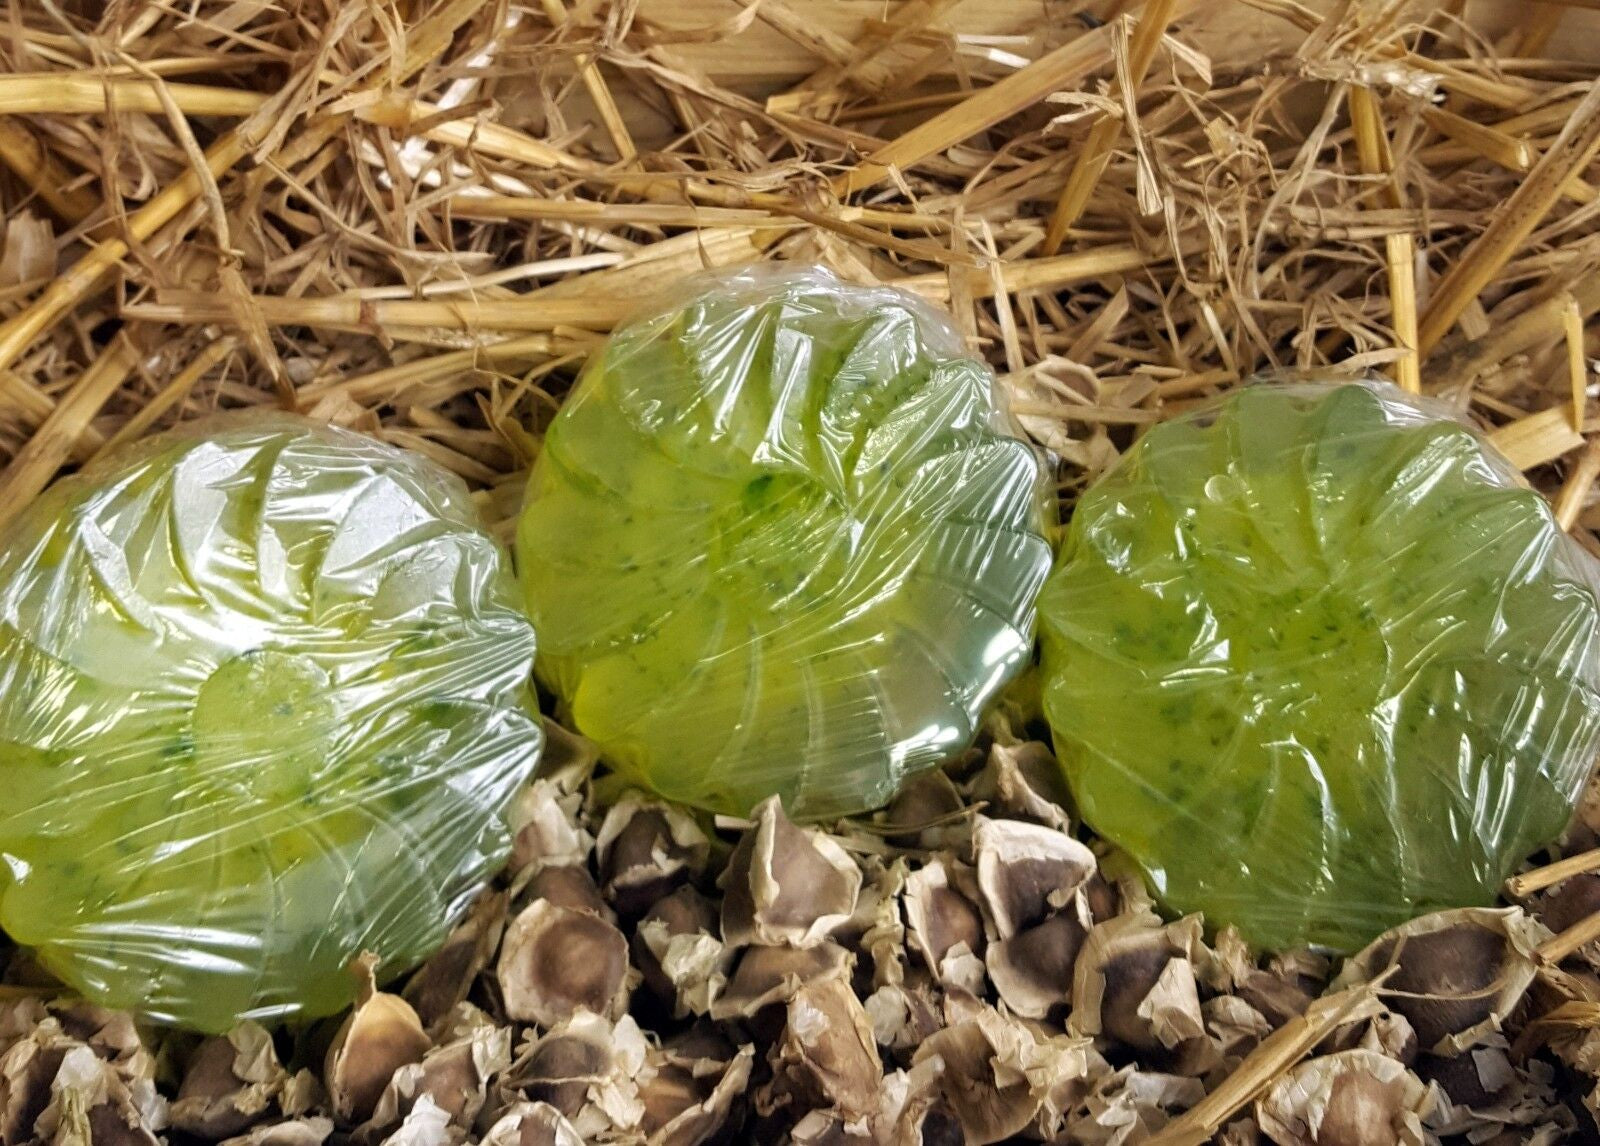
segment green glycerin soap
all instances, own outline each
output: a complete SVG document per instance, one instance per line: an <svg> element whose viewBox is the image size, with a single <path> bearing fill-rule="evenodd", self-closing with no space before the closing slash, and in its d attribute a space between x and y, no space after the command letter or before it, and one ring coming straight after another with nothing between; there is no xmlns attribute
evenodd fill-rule
<svg viewBox="0 0 1600 1146"><path fill-rule="evenodd" d="M695 287L678 307L641 318L614 333L552 423L532 477L517 541L519 572L540 639L539 673L570 707L574 722L624 775L668 798L738 815L775 793L795 816L814 818L861 811L889 800L901 779L967 746L984 703L1031 655L1035 596L1049 567L1040 458L1001 427L988 370L963 354L954 331L915 298L896 291L853 287L817 270L742 273Z"/></svg>
<svg viewBox="0 0 1600 1146"><path fill-rule="evenodd" d="M56 485L15 521L0 544L0 823L0 926L88 999L204 1031L222 1031L238 1019L328 1015L350 1003L356 984L348 964L367 950L396 972L429 955L510 849L505 809L536 763L542 732L526 701L535 640L498 547L480 527L464 486L433 462L356 435L284 417L238 417L146 441Z"/></svg>
<svg viewBox="0 0 1600 1146"><path fill-rule="evenodd" d="M1168 907L1238 927L1248 939L1273 948L1310 943L1351 950L1390 926L1432 909L1491 902L1501 882L1529 852L1563 831L1600 741L1600 631L1595 562L1560 532L1543 498L1520 485L1508 465L1459 422L1427 413L1389 386L1375 385L1247 387L1206 412L1153 427L1081 500L1041 603L1046 711L1082 817L1139 863Z"/></svg>

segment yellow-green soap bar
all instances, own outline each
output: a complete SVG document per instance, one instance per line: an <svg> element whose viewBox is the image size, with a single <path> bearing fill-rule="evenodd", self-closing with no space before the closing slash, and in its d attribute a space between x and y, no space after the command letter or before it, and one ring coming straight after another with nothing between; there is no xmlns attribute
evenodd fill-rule
<svg viewBox="0 0 1600 1146"><path fill-rule="evenodd" d="M517 540L519 572L542 647L537 669L616 769L665 797L738 815L776 792L792 815L816 817L862 811L889 800L903 776L933 765L970 743L983 704L1032 653L1035 598L1049 564L1041 458L1002 427L988 370L965 354L946 320L900 291L852 287L816 269L743 272L689 288L679 304L645 316L612 334L552 423L530 482Z"/></svg>
<svg viewBox="0 0 1600 1146"><path fill-rule="evenodd" d="M1548 508L1471 430L1378 384L1246 387L1207 411L1154 427L1081 499L1041 603L1046 709L1075 798L1087 823L1133 856L1172 910L1200 912L1272 948L1310 942L1351 949L1389 926L1434 908L1491 902L1500 883L1528 853L1562 832L1600 742L1600 631L1595 562L1559 530Z"/></svg>
<svg viewBox="0 0 1600 1146"><path fill-rule="evenodd" d="M506 808L536 762L542 731L526 701L535 641L501 551L480 525L464 485L433 462L360 436L285 417L240 416L142 442L53 487L18 519L0 543L0 817L0 926L93 1002L212 1032L245 1017L267 1020L330 1014L349 1004L357 986L348 964L370 950L389 974L430 954L509 850Z"/></svg>

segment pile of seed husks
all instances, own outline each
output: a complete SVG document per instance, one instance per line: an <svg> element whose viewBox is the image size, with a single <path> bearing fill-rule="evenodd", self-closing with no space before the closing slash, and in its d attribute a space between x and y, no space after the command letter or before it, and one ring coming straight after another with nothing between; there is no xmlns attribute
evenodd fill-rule
<svg viewBox="0 0 1600 1146"><path fill-rule="evenodd" d="M1591 550L1600 550L1600 435L1590 327L1600 308L1600 99L1577 5L1246 0L924 0L829 7L821 0L706 5L668 0L407 0L0 0L0 519L101 450L218 409L290 407L427 454L469 481L489 518L509 531L541 433L583 360L630 305L693 270L775 257L819 261L852 281L894 283L937 302L996 370L1009 409L1058 458L1063 510L1145 428L1264 371L1392 371L1476 420ZM64 999L23 951L10 952L0 984L0 1146L233 1142L280 1146L574 1146L577 1142L954 1144L1005 1141L1316 1144L1600 1142L1600 886L1595 789L1561 853L1515 907L1421 918L1349 961L1250 950L1193 919L1163 922L1138 882L1072 821L1040 728L1024 713L996 723L970 758L910 785L887 813L817 831L766 807L753 825L712 823L619 791L579 741L553 735L550 759L518 803L513 865L426 968L368 991L354 1014L287 1031L247 1025L214 1040L159 1030Z"/></svg>
<svg viewBox="0 0 1600 1146"><path fill-rule="evenodd" d="M1578 876L1537 901L1538 919L1519 908L1453 911L1412 921L1343 963L1305 952L1258 957L1226 930L1207 941L1200 918L1163 922L1136 881L1076 839L1047 745L1011 736L1001 721L984 750L910 784L887 812L828 831L794 825L772 801L748 824L711 823L600 779L588 744L553 727L551 758L514 805L515 854L503 880L475 904L443 949L417 972L377 989L363 964L363 1000L349 1016L275 1033L249 1022L213 1039L138 1027L130 1017L56 997L25 953L12 954L0 1030L0 1138L7 1145L221 1141L247 1146L649 1143L941 1144L1035 1141L1115 1145L1151 1141L1340 1145L1403 1142L1542 1143L1595 1134L1589 1111L1600 1061L1591 948L1557 968L1538 957L1552 932L1595 905L1600 876Z"/></svg>

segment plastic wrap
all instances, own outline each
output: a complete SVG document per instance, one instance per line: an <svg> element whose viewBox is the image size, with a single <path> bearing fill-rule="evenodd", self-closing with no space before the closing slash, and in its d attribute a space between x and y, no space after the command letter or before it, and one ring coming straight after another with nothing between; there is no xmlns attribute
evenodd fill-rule
<svg viewBox="0 0 1600 1146"><path fill-rule="evenodd" d="M518 539L518 567L541 643L539 674L568 702L574 723L629 777L673 799L736 815L777 793L792 814L811 818L860 811L886 801L904 776L946 758L970 742L983 703L1031 655L1035 598L1049 566L1040 457L1001 425L987 368L965 355L949 323L907 293L846 285L821 270L765 270L700 281L678 292L678 302L616 331L551 424L531 481Z"/></svg>
<svg viewBox="0 0 1600 1146"><path fill-rule="evenodd" d="M1595 562L1559 530L1545 502L1468 428L1380 385L1247 387L1206 412L1153 427L1080 502L1042 603L1046 711L1084 820L1136 859L1165 903L1277 948L1307 941L1347 950L1418 912L1488 902L1518 861L1562 832L1600 745L1600 657Z"/></svg>
<svg viewBox="0 0 1600 1146"><path fill-rule="evenodd" d="M402 970L431 952L510 848L505 809L536 763L542 730L527 703L535 641L499 547L482 531L464 485L433 462L360 436L285 417L241 416L143 442L52 488L12 525L0 546L0 833L0 926L91 1000L204 1030L223 1030L236 1019L332 1014L353 997L352 959L368 950L381 958L380 974Z"/></svg>

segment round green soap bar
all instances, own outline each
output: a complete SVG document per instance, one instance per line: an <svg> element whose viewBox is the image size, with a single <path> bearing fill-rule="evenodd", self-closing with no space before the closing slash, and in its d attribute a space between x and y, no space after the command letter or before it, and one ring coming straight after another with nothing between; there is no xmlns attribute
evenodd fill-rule
<svg viewBox="0 0 1600 1146"><path fill-rule="evenodd" d="M1459 422L1427 413L1385 385L1247 387L1206 412L1153 427L1081 500L1041 603L1046 712L1084 820L1140 863L1164 903L1276 948L1307 942L1350 950L1390 926L1431 909L1491 902L1500 883L1530 851L1563 831L1600 742L1600 630L1595 561L1563 535L1542 498L1519 484L1509 466Z"/></svg>
<svg viewBox="0 0 1600 1146"><path fill-rule="evenodd" d="M506 807L537 761L542 731L527 702L535 641L499 548L481 528L464 486L433 462L357 435L288 418L240 416L142 442L51 488L0 539L0 785L0 927L91 1000L204 1031L224 1030L237 1019L329 1015L352 1000L351 960L369 950L381 959L380 973L400 971L430 954L509 850Z"/></svg>
<svg viewBox="0 0 1600 1146"><path fill-rule="evenodd" d="M1031 654L1035 598L1048 569L1041 459L1000 425L989 371L962 353L955 331L911 295L847 285L819 270L739 273L687 291L681 306L642 317L613 334L553 421L533 474L518 536L518 568L540 639L539 673L568 703L575 723L628 778L672 799L735 815L778 793L792 815L814 818L861 811L885 802L908 773L933 765L970 743L983 704Z"/></svg>

